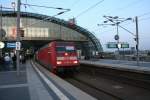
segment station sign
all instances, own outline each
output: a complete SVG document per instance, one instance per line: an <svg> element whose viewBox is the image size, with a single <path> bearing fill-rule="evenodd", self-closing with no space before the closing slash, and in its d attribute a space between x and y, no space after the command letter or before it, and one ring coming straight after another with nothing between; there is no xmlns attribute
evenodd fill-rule
<svg viewBox="0 0 150 100"><path fill-rule="evenodd" d="M121 44L121 48L129 48L129 44L127 43L123 43L125 44Z"/></svg>
<svg viewBox="0 0 150 100"><path fill-rule="evenodd" d="M16 42L10 42L9 43L8 42L6 46L8 47L6 48L15 48L16 46Z"/></svg>
<svg viewBox="0 0 150 100"><path fill-rule="evenodd" d="M116 43L115 42L111 42L107 44L107 48L117 48L118 47Z"/></svg>
<svg viewBox="0 0 150 100"><path fill-rule="evenodd" d="M129 44L125 42L118 42L120 43L114 42L108 42L107 44L107 48L129 48Z"/></svg>

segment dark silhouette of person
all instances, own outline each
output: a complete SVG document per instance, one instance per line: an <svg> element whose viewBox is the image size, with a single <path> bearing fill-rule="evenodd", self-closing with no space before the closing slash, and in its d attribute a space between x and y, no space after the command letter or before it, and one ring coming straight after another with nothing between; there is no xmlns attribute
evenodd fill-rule
<svg viewBox="0 0 150 100"><path fill-rule="evenodd" d="M15 54L12 58L14 69L16 69L16 56Z"/></svg>
<svg viewBox="0 0 150 100"><path fill-rule="evenodd" d="M4 59L1 55L0 58L0 70L4 70Z"/></svg>

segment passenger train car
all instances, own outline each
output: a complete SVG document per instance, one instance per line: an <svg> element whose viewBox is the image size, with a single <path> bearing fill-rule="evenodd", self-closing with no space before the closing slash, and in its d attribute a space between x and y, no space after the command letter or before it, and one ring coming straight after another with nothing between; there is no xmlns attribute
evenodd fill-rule
<svg viewBox="0 0 150 100"><path fill-rule="evenodd" d="M76 45L72 42L56 41L54 41L50 43L39 49L36 53L36 60L40 63L44 65L54 73L58 72L62 70L69 69L76 69L78 67L79 63L78 59L77 58L77 54L75 46Z"/></svg>

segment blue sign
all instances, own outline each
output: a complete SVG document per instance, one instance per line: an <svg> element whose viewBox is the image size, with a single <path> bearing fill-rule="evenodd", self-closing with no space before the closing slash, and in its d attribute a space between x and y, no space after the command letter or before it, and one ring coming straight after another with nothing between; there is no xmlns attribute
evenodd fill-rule
<svg viewBox="0 0 150 100"><path fill-rule="evenodd" d="M7 43L7 48L16 48L16 42L12 43Z"/></svg>

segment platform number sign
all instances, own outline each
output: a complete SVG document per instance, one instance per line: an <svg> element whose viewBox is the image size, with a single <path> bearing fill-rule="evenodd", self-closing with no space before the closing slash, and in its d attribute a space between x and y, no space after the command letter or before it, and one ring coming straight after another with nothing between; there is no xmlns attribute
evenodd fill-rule
<svg viewBox="0 0 150 100"><path fill-rule="evenodd" d="M20 42L16 42L16 50L20 50L21 48L21 43Z"/></svg>

